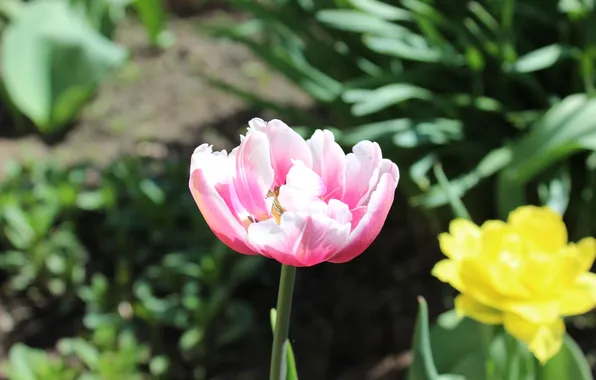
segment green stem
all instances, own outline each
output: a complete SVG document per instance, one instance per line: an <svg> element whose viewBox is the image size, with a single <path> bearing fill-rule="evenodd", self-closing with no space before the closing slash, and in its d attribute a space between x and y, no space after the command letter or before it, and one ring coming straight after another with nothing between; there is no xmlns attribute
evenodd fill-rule
<svg viewBox="0 0 596 380"><path fill-rule="evenodd" d="M508 343L507 346L507 364L508 380L520 380L520 354L519 347L520 343L513 337L508 334L507 333L506 338Z"/></svg>
<svg viewBox="0 0 596 380"><path fill-rule="evenodd" d="M286 349L285 345L288 335L290 319L292 297L295 277L296 273L296 267L284 265L282 265L278 294L277 307L277 313L274 331L274 335L271 358L270 376L270 380L283 380L285 377L285 357Z"/></svg>

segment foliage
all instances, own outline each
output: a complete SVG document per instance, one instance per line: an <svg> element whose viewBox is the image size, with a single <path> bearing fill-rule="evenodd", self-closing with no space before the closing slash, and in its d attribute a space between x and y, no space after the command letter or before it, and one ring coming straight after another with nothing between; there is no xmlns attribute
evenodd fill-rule
<svg viewBox="0 0 596 380"><path fill-rule="evenodd" d="M594 210L592 196L594 185L586 151L593 150L596 104L589 98L595 93L594 14L592 2L586 2L499 1L466 1L459 7L448 1L409 0L400 2L371 0L310 1L306 0L257 1L233 0L232 4L252 15L245 23L229 25L210 25L209 31L247 46L268 64L308 92L330 112L333 125L341 131L340 142L348 146L361 139L379 140L395 162L405 170L400 186L409 196L411 204L431 210L447 205L454 196L462 196L474 219L482 220L506 213L516 206L538 202L555 206L561 212L566 211L572 227L585 226ZM224 86L251 101L280 109L280 105L220 82ZM307 115L295 123L308 123L310 127L327 126ZM438 165L445 170L447 188L435 175Z"/></svg>
<svg viewBox="0 0 596 380"><path fill-rule="evenodd" d="M0 30L2 51L0 62L2 69L2 80L5 91L2 102L14 104L14 108L31 120L43 134L49 134L62 130L75 116L107 74L124 63L128 54L125 48L112 41L117 24L123 19L128 6L134 6L147 30L151 44L157 46L164 40L165 12L161 0L38 0L27 2L16 0L6 0L0 8L0 15L4 15L8 23Z"/></svg>
<svg viewBox="0 0 596 380"><path fill-rule="evenodd" d="M134 335L130 332L126 331L116 335L115 329L105 328L96 331L90 341L80 338L67 338L60 340L57 346L58 353L53 358L40 349L34 349L19 343L12 347L9 354L9 362L7 366L7 373L10 379L17 380L72 380L79 379L116 380L124 378L138 380L147 378L140 370L140 364L145 362L149 352L147 347L138 343Z"/></svg>
<svg viewBox="0 0 596 380"><path fill-rule="evenodd" d="M459 317L454 310L447 311L439 316L436 324L429 328L428 311L425 299L420 298L419 311L413 345L414 362L408 374L408 380L455 380L476 379L541 379L545 380L567 378L592 380L592 376L589 365L581 350L570 336L566 335L561 350L542 367L526 348L500 328Z"/></svg>
<svg viewBox="0 0 596 380"><path fill-rule="evenodd" d="M58 305L64 317L74 308L84 309L82 337L60 342L57 347L62 354L79 357L96 378L105 378L102 366L104 355L115 356L132 371L141 362L153 373L165 376L192 368L199 379L207 353L239 338L253 325L253 310L245 303L233 298L234 289L253 274L263 262L258 258L233 254L212 236L187 190L188 165L175 160L158 160L139 158L125 158L103 169L83 164L65 169L50 164L12 165L0 189L1 218L0 273L6 275L8 285L0 287L3 300L23 296L38 308ZM60 371L62 367L48 358L40 359L38 353L17 346L15 355L46 363L49 371ZM142 358L134 359L126 352L131 339L152 349ZM178 341L178 349L171 350L171 340ZM105 345L106 334L112 337L111 345ZM87 359L94 351L93 366ZM122 346L115 343L118 339L128 342ZM86 344L86 336L94 337ZM125 337L115 339L126 332Z"/></svg>

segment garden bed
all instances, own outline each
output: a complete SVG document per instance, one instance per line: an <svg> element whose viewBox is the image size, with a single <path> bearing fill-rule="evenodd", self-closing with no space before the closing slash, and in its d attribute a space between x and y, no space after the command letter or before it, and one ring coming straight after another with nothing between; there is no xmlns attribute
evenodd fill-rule
<svg viewBox="0 0 596 380"><path fill-rule="evenodd" d="M142 29L132 21L122 24L118 39L132 50L134 59L106 82L69 131L58 141L48 144L36 135L0 138L0 163L9 160L55 160L65 166L84 161L103 166L117 162L122 156L133 155L165 160L188 161L193 148L201 142L210 142L217 148L226 148L237 142L238 135L251 117L285 118L269 110L250 109L234 96L209 86L202 74L213 75L265 96L301 107L308 113L313 104L307 96L271 72L239 45L211 40L198 34L195 26L205 19L187 18L171 21L170 28L176 37L174 45L162 52L146 51ZM290 335L296 354L300 377L309 380L363 380L401 379L411 360L409 352L417 309L417 295L428 299L432 315L437 315L448 307L451 291L430 275L430 268L441 258L434 236L422 215L408 206L399 195L382 233L368 251L356 260L342 265L326 264L298 271ZM207 379L264 379L267 375L271 335L268 310L275 304L279 264L266 260L262 269L235 290L235 297L248 303L256 312L255 323L240 340L205 354ZM54 318L49 304L38 310L27 310L18 299L4 305L3 313L14 313L18 323L10 334L0 335L0 351L6 354L8 344L18 340L50 349L58 338L77 333L81 325L82 309L74 308L70 314ZM575 328L574 335L585 348L593 349L594 329L580 333ZM165 339L167 351L176 351L175 339ZM188 177L180 176L169 179L186 183ZM22 326L29 326L26 331L14 334ZM180 379L189 378L190 373L180 373ZM90 236L93 241L101 240L102 236ZM191 197L187 192L179 197Z"/></svg>

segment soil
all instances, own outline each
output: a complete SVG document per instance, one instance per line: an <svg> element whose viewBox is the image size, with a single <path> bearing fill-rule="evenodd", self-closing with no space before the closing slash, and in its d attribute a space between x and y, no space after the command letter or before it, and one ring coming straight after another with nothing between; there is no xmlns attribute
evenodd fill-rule
<svg viewBox="0 0 596 380"><path fill-rule="evenodd" d="M56 160L64 164L87 160L102 163L112 162L124 153L160 157L187 151L202 142L209 142L219 149L228 147L237 141L240 132L251 117L286 119L270 110L259 110L249 107L236 97L210 86L204 75L214 76L266 97L307 109L313 106L311 99L282 78L273 74L243 47L233 43L213 40L198 33L195 26L205 18L172 19L169 27L175 37L174 45L161 52L148 50L146 37L142 28L134 22L124 23L118 33L118 40L131 49L132 60L108 79L62 139L49 145L36 134L0 139L0 164L10 159L25 160L35 159ZM299 270L294 297L291 334L301 380L378 380L401 379L411 360L410 348L419 295L426 297L433 317L445 310L452 295L451 290L429 275L432 265L441 258L434 236L420 214L409 207L404 199L398 198L383 231L369 250L356 260L342 265L326 264ZM267 377L270 344L269 309L275 306L279 266L269 260L260 276L239 289L237 296L247 299L257 309L259 325L243 340L212 355L207 378L215 380L261 380Z"/></svg>

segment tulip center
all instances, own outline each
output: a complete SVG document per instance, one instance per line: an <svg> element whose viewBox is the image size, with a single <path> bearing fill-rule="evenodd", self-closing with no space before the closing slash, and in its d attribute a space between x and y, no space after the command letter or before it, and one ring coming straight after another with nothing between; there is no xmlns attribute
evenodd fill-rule
<svg viewBox="0 0 596 380"><path fill-rule="evenodd" d="M280 224L281 220L281 216L285 211L285 210L281 205L278 199L279 193L279 186L275 186L272 192L270 189L267 194L267 197L272 197L274 198L270 212L277 224Z"/></svg>

